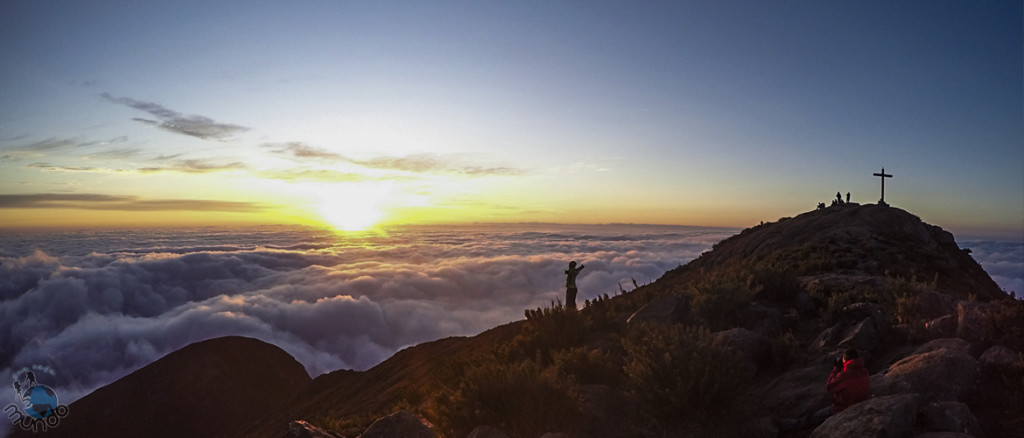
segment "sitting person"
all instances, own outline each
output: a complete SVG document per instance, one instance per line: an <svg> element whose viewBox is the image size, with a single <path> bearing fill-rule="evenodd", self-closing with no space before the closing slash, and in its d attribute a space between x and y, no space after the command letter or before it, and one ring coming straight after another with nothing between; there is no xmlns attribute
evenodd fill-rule
<svg viewBox="0 0 1024 438"><path fill-rule="evenodd" d="M859 353L856 349L847 349L841 357L836 359L834 366L826 382L826 389L832 397L833 404L808 415L795 419L783 419L778 421L779 430L786 431L803 429L816 426L822 423L832 415L868 398L870 391L870 376Z"/></svg>

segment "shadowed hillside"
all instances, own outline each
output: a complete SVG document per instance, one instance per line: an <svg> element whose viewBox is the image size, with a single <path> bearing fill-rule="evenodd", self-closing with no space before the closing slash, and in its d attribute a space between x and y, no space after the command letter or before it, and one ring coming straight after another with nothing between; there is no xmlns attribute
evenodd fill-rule
<svg viewBox="0 0 1024 438"><path fill-rule="evenodd" d="M874 205L847 205L822 209L751 228L721 242L694 261L671 271L655 282L619 296L601 296L575 311L557 305L524 311L527 318L474 336L443 339L408 348L365 372L338 370L309 381L300 367L278 350L245 338L223 338L189 346L83 398L71 407L72 418L58 430L67 436L174 436L333 437L418 436L536 438L553 431L572 437L756 437L925 436L929 433L964 433L956 436L1014 436L1024 423L1024 303L1008 298L949 233L900 209ZM783 433L776 425L777 418L798 416L831 404L823 384L837 354L852 347L860 351L871 375L871 398L831 418L821 425Z"/></svg>
<svg viewBox="0 0 1024 438"><path fill-rule="evenodd" d="M69 414L57 427L43 434L23 433L15 436L90 437L236 437L240 425L250 424L268 414L284 400L290 399L309 383L310 379L303 366L280 348L254 339L242 337L222 337L192 344L170 354L82 398L69 406Z"/></svg>

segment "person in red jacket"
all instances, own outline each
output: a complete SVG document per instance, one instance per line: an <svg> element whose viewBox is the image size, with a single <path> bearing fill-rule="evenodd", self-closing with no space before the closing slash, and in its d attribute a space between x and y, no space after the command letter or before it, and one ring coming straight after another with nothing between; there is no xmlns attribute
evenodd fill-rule
<svg viewBox="0 0 1024 438"><path fill-rule="evenodd" d="M782 419L778 421L779 430L786 431L803 429L819 425L829 418L833 414L843 411L852 405L865 400L869 397L870 389L870 376L859 353L856 349L847 349L841 357L836 359L834 366L826 382L826 389L833 398L833 404L799 418L793 419Z"/></svg>
<svg viewBox="0 0 1024 438"><path fill-rule="evenodd" d="M826 388L833 398L832 413L838 413L852 405L867 399L870 391L870 376L864 365L863 360L856 349L849 349L844 352L843 358L837 360L826 384Z"/></svg>

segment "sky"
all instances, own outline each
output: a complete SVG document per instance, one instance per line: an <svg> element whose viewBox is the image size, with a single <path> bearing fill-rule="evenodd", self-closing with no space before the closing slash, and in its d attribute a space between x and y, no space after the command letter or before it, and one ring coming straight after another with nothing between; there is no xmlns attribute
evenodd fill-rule
<svg viewBox="0 0 1024 438"><path fill-rule="evenodd" d="M9 0L0 9L0 227L122 227L237 224L326 224L345 231L383 225L484 222L643 223L745 227L802 213L840 193L864 204L879 201L881 168L894 177L885 181L885 200L957 234L1024 237L1024 36L1020 1L850 2L791 1L581 2L406 2L266 1L95 2Z"/></svg>

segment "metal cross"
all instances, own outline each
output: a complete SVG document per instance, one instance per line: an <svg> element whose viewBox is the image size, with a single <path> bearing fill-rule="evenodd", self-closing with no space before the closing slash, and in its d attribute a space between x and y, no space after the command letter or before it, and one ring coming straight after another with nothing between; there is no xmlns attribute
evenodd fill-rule
<svg viewBox="0 0 1024 438"><path fill-rule="evenodd" d="M874 173L873 175L881 178L881 198L879 202L880 204L885 205L884 196L884 184L885 178L891 178L894 176L890 174L886 174L883 166L881 173Z"/></svg>

